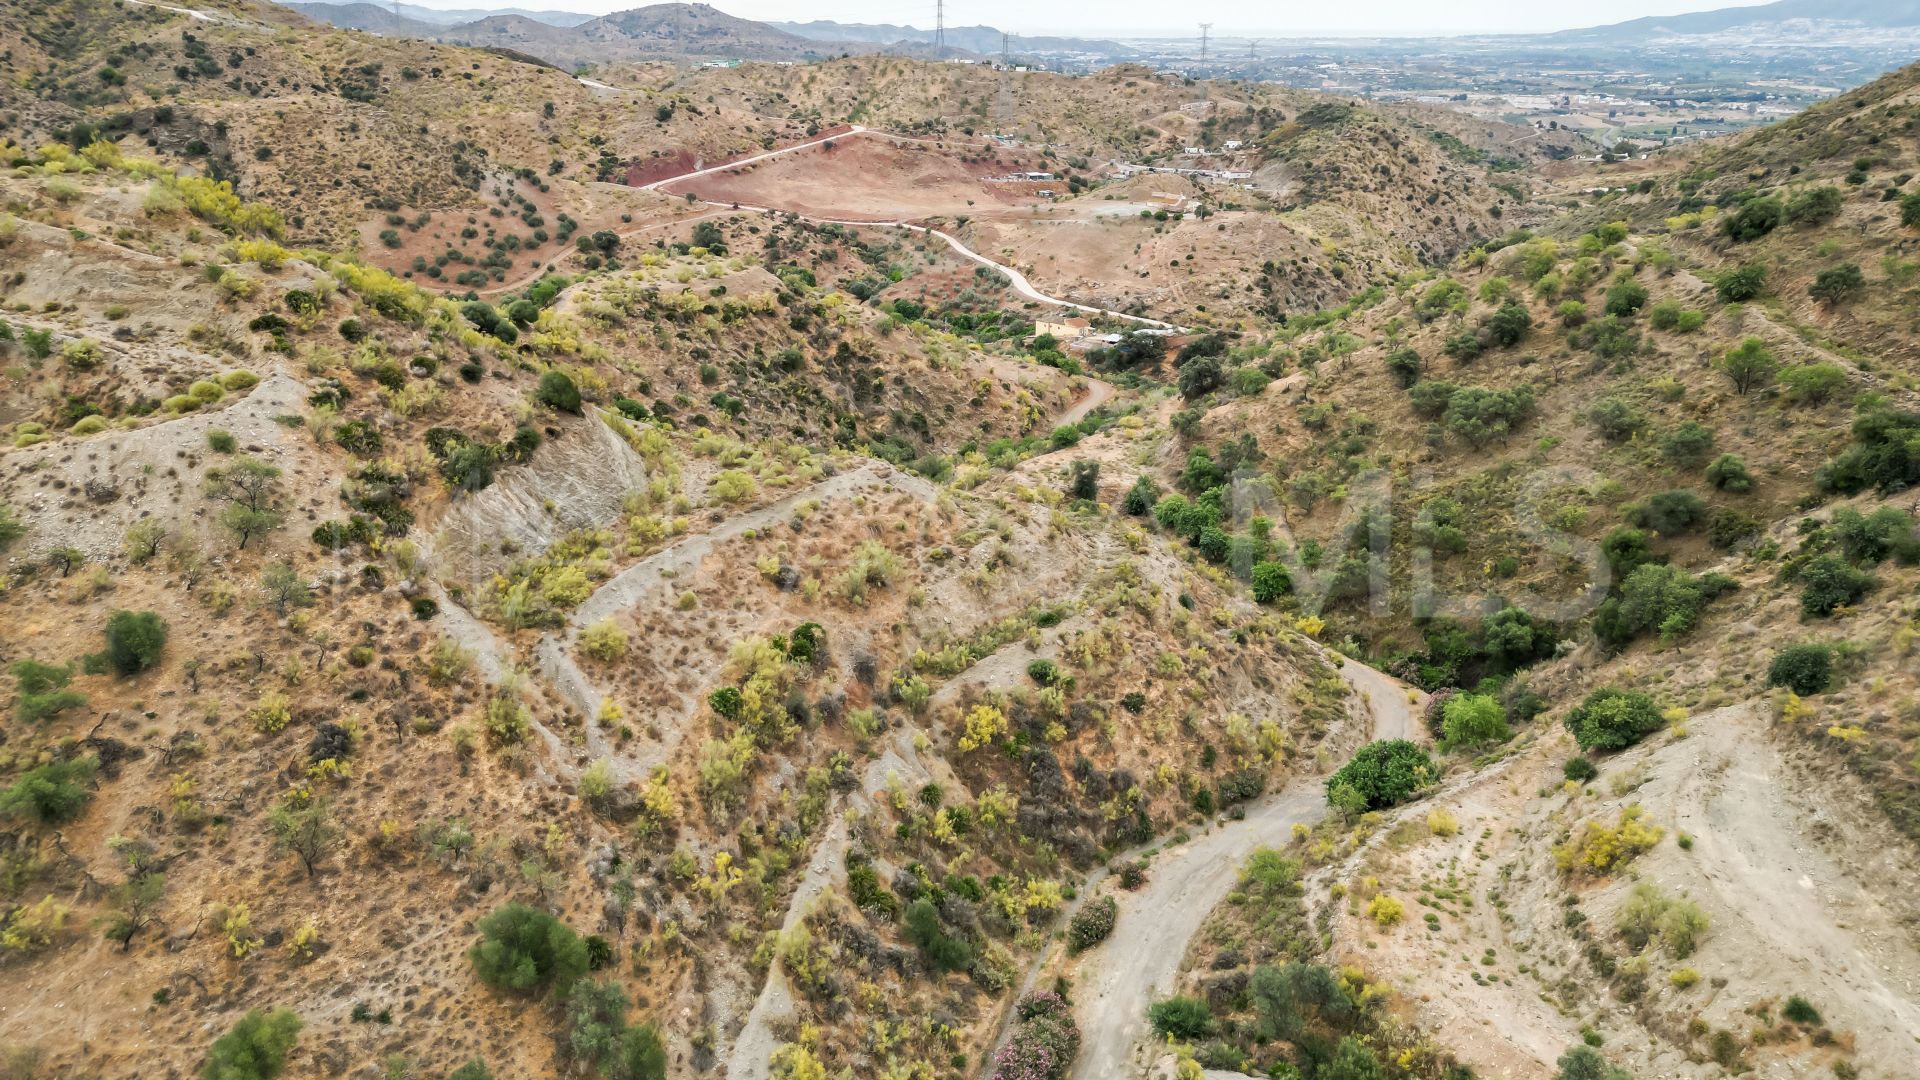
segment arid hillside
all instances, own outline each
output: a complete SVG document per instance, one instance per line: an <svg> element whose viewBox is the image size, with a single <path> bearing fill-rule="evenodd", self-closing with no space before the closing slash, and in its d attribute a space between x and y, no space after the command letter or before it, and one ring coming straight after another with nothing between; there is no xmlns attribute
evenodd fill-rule
<svg viewBox="0 0 1920 1080"><path fill-rule="evenodd" d="M1355 1080L1906 1077L1920 1018L1913 868L1920 835L1920 368L1920 130L1911 69L1739 140L1613 165L1587 164L1524 130L1262 86L1190 84L1129 67L1080 78L873 57L695 71L620 63L577 76L509 54L318 28L269 6L70 1L0 7L13 49L0 103L0 1014L0 1077L1102 1080L1149 1076Z"/></svg>

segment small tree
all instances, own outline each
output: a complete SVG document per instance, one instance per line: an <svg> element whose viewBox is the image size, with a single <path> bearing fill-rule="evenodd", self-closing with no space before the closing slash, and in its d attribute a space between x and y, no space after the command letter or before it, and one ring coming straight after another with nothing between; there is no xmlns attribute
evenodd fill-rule
<svg viewBox="0 0 1920 1080"><path fill-rule="evenodd" d="M269 1012L250 1010L229 1033L214 1043L202 1072L202 1080L269 1080L280 1075L303 1025L296 1013L284 1008L276 1008Z"/></svg>
<svg viewBox="0 0 1920 1080"><path fill-rule="evenodd" d="M1865 292L1866 283L1861 269L1857 264L1847 263L1820 272L1809 288L1810 297L1832 308L1853 301Z"/></svg>
<svg viewBox="0 0 1920 1080"><path fill-rule="evenodd" d="M105 628L107 643L106 656L111 667L122 676L134 675L154 667L158 662L167 640L167 624L155 613L118 610L111 613Z"/></svg>
<svg viewBox="0 0 1920 1080"><path fill-rule="evenodd" d="M588 968L586 943L569 927L549 913L517 903L508 903L482 919L478 925L482 939L468 952L477 976L490 987L537 996L552 988L563 996Z"/></svg>
<svg viewBox="0 0 1920 1080"><path fill-rule="evenodd" d="M311 798L303 804L284 802L274 808L270 815L269 824L277 849L292 852L299 857L309 878L314 876L317 866L337 843L341 833L332 823L325 801Z"/></svg>
<svg viewBox="0 0 1920 1080"><path fill-rule="evenodd" d="M568 1047L575 1059L606 1072L605 1065L617 1052L621 1035L625 1028L629 999L617 981L609 979L603 981L583 980L574 987L568 998L566 1009Z"/></svg>
<svg viewBox="0 0 1920 1080"><path fill-rule="evenodd" d="M1785 369L1778 375L1787 399L1798 404L1816 405L1826 403L1845 389L1848 379L1846 370L1835 364L1822 362L1801 365Z"/></svg>
<svg viewBox="0 0 1920 1080"><path fill-rule="evenodd" d="M260 581L261 592L265 602L279 617L284 618L292 608L308 606L312 601L310 590L290 564L279 561L270 564L263 570Z"/></svg>
<svg viewBox="0 0 1920 1080"><path fill-rule="evenodd" d="M1606 293L1605 310L1607 314L1622 317L1630 316L1641 310L1648 302L1648 293L1644 286L1631 278L1623 278L1611 286Z"/></svg>
<svg viewBox="0 0 1920 1080"><path fill-rule="evenodd" d="M227 465L209 470L206 475L206 491L210 498L227 504L219 514L220 523L234 534L243 549L258 535L279 527L285 518L281 506L281 470L272 464L246 455Z"/></svg>
<svg viewBox="0 0 1920 1080"><path fill-rule="evenodd" d="M1748 337L1724 355L1719 366L1733 383L1736 392L1743 395L1772 382L1779 366L1775 356L1760 338Z"/></svg>
<svg viewBox="0 0 1920 1080"><path fill-rule="evenodd" d="M135 564L144 564L156 556L165 540L165 530L156 518L148 517L138 520L123 533L122 549L127 558Z"/></svg>

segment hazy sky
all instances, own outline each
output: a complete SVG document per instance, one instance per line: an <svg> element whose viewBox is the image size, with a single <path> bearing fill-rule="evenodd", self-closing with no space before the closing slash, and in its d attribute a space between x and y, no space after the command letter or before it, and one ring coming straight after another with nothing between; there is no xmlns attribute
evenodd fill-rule
<svg viewBox="0 0 1920 1080"><path fill-rule="evenodd" d="M1649 15L1665 15L1760 3L1766 0L1613 0L1597 4L1523 2L1519 0L1346 0L1334 3L1256 2L1249 0L1202 0L1189 4L1172 4L1159 0L1051 0L947 0L946 19L948 26L985 24L1017 32L1071 33L1085 36L1196 31L1193 23L1212 21L1214 36L1279 36L1341 33L1416 34L1549 31L1609 23ZM811 20L904 24L930 29L934 23L934 0L717 0L713 6L739 17L764 20ZM601 14L645 5L650 0L407 0L436 8L516 7Z"/></svg>

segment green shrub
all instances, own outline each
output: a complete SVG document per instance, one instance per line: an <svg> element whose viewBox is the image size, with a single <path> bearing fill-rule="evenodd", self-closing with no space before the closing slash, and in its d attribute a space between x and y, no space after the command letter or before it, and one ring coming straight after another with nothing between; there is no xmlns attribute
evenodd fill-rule
<svg viewBox="0 0 1920 1080"><path fill-rule="evenodd" d="M1750 491L1753 485L1753 480L1741 456L1729 453L1719 455L1709 464L1705 473L1706 479L1715 489L1735 494L1741 494Z"/></svg>
<svg viewBox="0 0 1920 1080"><path fill-rule="evenodd" d="M1569 1049L1557 1062L1558 1071L1554 1080L1634 1080L1626 1071L1610 1066L1598 1052L1587 1046L1581 1045Z"/></svg>
<svg viewBox="0 0 1920 1080"><path fill-rule="evenodd" d="M77 818L92 796L88 784L98 767L94 757L80 757L33 768L20 775L14 784L0 791L0 815L26 817L43 824L59 824Z"/></svg>
<svg viewBox="0 0 1920 1080"><path fill-rule="evenodd" d="M1784 687L1801 696L1808 696L1825 692L1831 685L1833 677L1833 650L1825 645L1809 643L1790 646L1778 652L1768 668L1768 685L1776 687Z"/></svg>
<svg viewBox="0 0 1920 1080"><path fill-rule="evenodd" d="M1351 760L1325 781L1329 799L1343 810L1371 810L1387 808L1405 801L1438 777L1427 751L1407 740L1383 740L1369 743L1358 751Z"/></svg>
<svg viewBox="0 0 1920 1080"><path fill-rule="evenodd" d="M1659 707L1651 697L1643 693L1609 687L1592 692L1581 705L1567 713L1564 723L1582 749L1618 750L1632 745L1661 726L1662 720Z"/></svg>
<svg viewBox="0 0 1920 1080"><path fill-rule="evenodd" d="M1920 413L1877 408L1857 414L1851 430L1853 446L1820 469L1817 482L1822 491L1843 494L1855 494L1870 487L1889 493L1920 484Z"/></svg>
<svg viewBox="0 0 1920 1080"><path fill-rule="evenodd" d="M1781 371L1778 377L1787 399L1795 403L1813 405L1822 404L1839 395L1847 386L1847 373L1836 364L1822 362L1795 366Z"/></svg>
<svg viewBox="0 0 1920 1080"><path fill-rule="evenodd" d="M1714 447L1715 435L1712 429L1693 421L1686 421L1661 437L1660 447L1662 455L1669 463L1682 468L1696 468L1706 462Z"/></svg>
<svg viewBox="0 0 1920 1080"><path fill-rule="evenodd" d="M1070 951L1077 954L1105 940L1112 932L1117 916L1117 902L1113 896L1107 895L1090 902L1081 908L1070 921L1067 938Z"/></svg>
<svg viewBox="0 0 1920 1080"><path fill-rule="evenodd" d="M1741 510L1723 507L1715 510L1709 518L1707 533L1710 541L1715 547L1724 550L1731 550L1748 540L1757 536L1764 530L1764 525L1758 518Z"/></svg>
<svg viewBox="0 0 1920 1080"><path fill-rule="evenodd" d="M1671 489L1656 493L1628 507L1626 513L1627 520L1637 528L1648 529L1662 536L1676 536L1688 531L1705 519L1709 507L1696 493L1683 489Z"/></svg>
<svg viewBox="0 0 1920 1080"><path fill-rule="evenodd" d="M1694 629L1704 605L1735 586L1731 579L1715 574L1695 576L1680 568L1657 563L1645 563L1635 567L1620 586L1620 595L1604 602L1596 612L1593 625L1596 636L1611 648L1622 648L1642 633L1657 632L1663 641L1670 642Z"/></svg>
<svg viewBox="0 0 1920 1080"><path fill-rule="evenodd" d="M447 1080L494 1080L493 1075L482 1061L475 1059L461 1066L452 1073L448 1075Z"/></svg>
<svg viewBox="0 0 1920 1080"><path fill-rule="evenodd" d="M1630 438L1645 426L1645 416L1629 403L1619 398L1608 397L1600 400L1589 410L1588 417L1602 437L1611 442L1620 442Z"/></svg>
<svg viewBox="0 0 1920 1080"><path fill-rule="evenodd" d="M1123 502L1123 512L1133 516L1145 516L1151 512L1158 501L1161 493L1159 485L1150 475L1142 473L1128 491Z"/></svg>
<svg viewBox="0 0 1920 1080"><path fill-rule="evenodd" d="M156 613L116 610L110 614L105 630L107 641L106 657L113 670L123 676L134 675L154 667L158 663L167 638L167 625Z"/></svg>
<svg viewBox="0 0 1920 1080"><path fill-rule="evenodd" d="M582 398L573 380L564 372L550 369L539 378L534 397L538 403L562 412L580 414L582 410Z"/></svg>
<svg viewBox="0 0 1920 1080"><path fill-rule="evenodd" d="M1791 995L1781 1011L1784 1018L1802 1026L1812 1027L1820 1025L1822 1021L1821 1013L1804 998L1798 995Z"/></svg>
<svg viewBox="0 0 1920 1080"><path fill-rule="evenodd" d="M207 442L210 450L216 453L225 454L230 454L234 452L237 446L237 441L231 433L220 429L212 429L207 432Z"/></svg>
<svg viewBox="0 0 1920 1080"><path fill-rule="evenodd" d="M1842 208L1842 193L1839 188L1829 185L1821 185L1798 192L1789 199L1785 207L1786 220L1798 224L1815 224L1827 222L1839 214Z"/></svg>
<svg viewBox="0 0 1920 1080"><path fill-rule="evenodd" d="M972 950L965 941L949 936L942 928L937 910L930 899L921 898L908 905L905 914L905 937L920 949L923 957L935 970L943 973L963 970L972 960Z"/></svg>
<svg viewBox="0 0 1920 1080"><path fill-rule="evenodd" d="M1598 769L1591 760L1582 755L1578 755L1567 760L1563 766L1563 775L1566 779L1581 783L1590 782L1598 777L1599 773Z"/></svg>
<svg viewBox="0 0 1920 1080"><path fill-rule="evenodd" d="M1273 560L1255 563L1251 569L1251 583L1254 600L1263 604L1275 602L1292 591L1291 575L1285 564Z"/></svg>
<svg viewBox="0 0 1920 1080"><path fill-rule="evenodd" d="M1607 314L1620 317L1628 317L1640 311L1648 301L1648 293L1644 286L1637 281L1630 278L1623 278L1608 288L1605 300L1605 310Z"/></svg>
<svg viewBox="0 0 1920 1080"><path fill-rule="evenodd" d="M1848 558L1858 562L1877 563L1894 556L1904 563L1920 562L1920 534L1916 533L1915 517L1910 513L1893 506L1883 506L1865 515L1850 507L1844 507L1834 512L1832 528L1842 553Z"/></svg>
<svg viewBox="0 0 1920 1080"><path fill-rule="evenodd" d="M1779 226L1785 217L1785 209L1776 198L1754 198L1747 201L1736 210L1722 219L1722 230L1727 236L1737 242L1749 242L1765 236Z"/></svg>
<svg viewBox="0 0 1920 1080"><path fill-rule="evenodd" d="M1839 554L1827 553L1814 558L1801 568L1799 576L1803 586L1800 607L1803 615L1809 617L1827 617L1840 607L1855 603L1877 584L1873 576L1855 567Z"/></svg>
<svg viewBox="0 0 1920 1080"><path fill-rule="evenodd" d="M269 1080L280 1075L303 1025L299 1017L289 1009L277 1008L270 1011L250 1010L229 1032L214 1043L202 1072L202 1080Z"/></svg>
<svg viewBox="0 0 1920 1080"><path fill-rule="evenodd" d="M73 673L72 665L54 665L23 658L12 665L11 671L16 680L16 715L24 723L38 723L51 718L68 709L85 705L85 696L67 689Z"/></svg>
<svg viewBox="0 0 1920 1080"><path fill-rule="evenodd" d="M7 550L26 533L27 528L17 517L12 507L4 503L0 503L0 552Z"/></svg>
<svg viewBox="0 0 1920 1080"><path fill-rule="evenodd" d="M551 988L563 996L577 979L589 969L585 941L567 925L549 913L517 903L507 903L482 919L478 926L482 938L468 953L477 976L490 987L538 996Z"/></svg>
<svg viewBox="0 0 1920 1080"><path fill-rule="evenodd" d="M1202 999L1186 996L1176 996L1151 1003L1148 1016L1154 1030L1160 1036L1184 1040L1196 1040L1211 1034L1214 1028L1214 1021L1207 1003Z"/></svg>
<svg viewBox="0 0 1920 1080"><path fill-rule="evenodd" d="M1759 297L1765 290L1767 271L1763 265L1748 264L1719 273L1713 280L1717 295L1723 303L1743 303Z"/></svg>
<svg viewBox="0 0 1920 1080"><path fill-rule="evenodd" d="M1401 347L1388 355L1386 365L1389 374L1401 389L1409 389L1418 382L1422 369L1422 361L1418 352L1410 347Z"/></svg>
<svg viewBox="0 0 1920 1080"><path fill-rule="evenodd" d="M1496 699L1489 695L1457 694L1447 699L1442 708L1444 738L1448 746L1453 748L1481 746L1490 743L1505 741L1511 735L1505 711Z"/></svg>

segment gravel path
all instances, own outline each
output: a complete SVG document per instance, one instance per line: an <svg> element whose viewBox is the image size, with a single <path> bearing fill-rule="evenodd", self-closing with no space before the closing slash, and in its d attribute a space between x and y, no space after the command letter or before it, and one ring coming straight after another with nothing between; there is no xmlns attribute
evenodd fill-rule
<svg viewBox="0 0 1920 1080"><path fill-rule="evenodd" d="M1112 937L1081 961L1074 996L1083 1045L1071 1076L1077 1080L1112 1080L1145 1073L1145 1064L1130 1065L1134 1049L1148 1032L1147 1009L1151 1001L1172 992L1191 938L1232 887L1246 858L1258 847L1285 845L1295 823L1314 824L1327 810L1320 776L1300 777L1285 789L1250 806L1243 820L1229 821L1153 858L1147 885L1132 893L1118 892L1119 912ZM1410 738L1418 727L1406 687L1388 675L1348 659L1339 670L1369 708L1373 738Z"/></svg>

